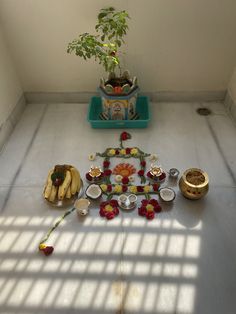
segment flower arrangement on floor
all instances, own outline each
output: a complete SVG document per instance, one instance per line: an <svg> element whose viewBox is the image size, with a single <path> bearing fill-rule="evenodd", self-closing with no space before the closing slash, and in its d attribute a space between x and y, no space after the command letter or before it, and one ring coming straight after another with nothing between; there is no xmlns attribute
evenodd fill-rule
<svg viewBox="0 0 236 314"><path fill-rule="evenodd" d="M145 159L149 157L151 162L157 160L157 156L146 153L141 150L137 147L125 147L123 142L131 139L131 135L126 132L122 132L119 139L121 145L115 148L111 147L107 148L103 153L89 154L89 160L92 161L96 159L96 157L102 157L103 159L102 167L96 166L91 166L90 170L86 173L86 178L89 184L94 183L99 185L103 194L106 198L106 201L101 201L99 212L100 216L109 220L114 218L119 215L119 203L114 197L118 196L124 193L129 193L144 197L141 202L141 205L138 209L138 214L149 220L153 219L157 213L161 213L161 207L156 199L150 197L158 194L160 184L165 180L165 172L160 168L152 166L151 171L148 171L145 175L147 163ZM65 217L74 211L75 207L66 211L57 221L40 243L39 246L39 250L47 256L53 253L53 247L45 244L51 234L58 226ZM134 158L139 160L139 171L130 163L120 163L115 166L113 170L110 169L111 163L111 158L120 158L125 159ZM134 174L137 174L140 179L140 185L134 185ZM162 171L159 180L156 180L152 177L155 175L155 171ZM111 183L111 175L115 175L115 183ZM146 185L146 174L149 179L154 179ZM156 175L160 175L159 172Z"/></svg>

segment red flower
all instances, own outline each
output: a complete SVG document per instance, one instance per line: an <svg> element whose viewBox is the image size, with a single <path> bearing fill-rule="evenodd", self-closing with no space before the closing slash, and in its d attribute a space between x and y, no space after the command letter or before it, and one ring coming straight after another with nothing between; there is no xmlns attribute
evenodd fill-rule
<svg viewBox="0 0 236 314"><path fill-rule="evenodd" d="M148 177L151 178L152 178L152 173L151 175L150 170L147 174Z"/></svg>
<svg viewBox="0 0 236 314"><path fill-rule="evenodd" d="M159 176L159 180L164 180L166 178L166 174L164 172Z"/></svg>
<svg viewBox="0 0 236 314"><path fill-rule="evenodd" d="M124 184L128 184L129 182L129 178L127 177L123 177L122 180L123 185Z"/></svg>
<svg viewBox="0 0 236 314"><path fill-rule="evenodd" d="M105 216L108 220L110 220L114 218L115 217L115 213L113 212L107 212Z"/></svg>
<svg viewBox="0 0 236 314"><path fill-rule="evenodd" d="M44 248L40 250L46 255L44 256L48 256L52 254L54 250L55 249L51 246L47 246Z"/></svg>
<svg viewBox="0 0 236 314"><path fill-rule="evenodd" d="M142 216L146 216L146 207L143 206L139 208L138 211L139 215Z"/></svg>
<svg viewBox="0 0 236 314"><path fill-rule="evenodd" d="M119 211L118 207L115 207L113 211L116 217L119 213Z"/></svg>
<svg viewBox="0 0 236 314"><path fill-rule="evenodd" d="M160 211L161 213L162 209L160 205L158 203L158 205L154 207L155 212L159 213Z"/></svg>
<svg viewBox="0 0 236 314"><path fill-rule="evenodd" d="M103 167L106 168L108 168L110 164L110 162L105 160L103 163Z"/></svg>
<svg viewBox="0 0 236 314"><path fill-rule="evenodd" d="M131 138L131 135L130 134L126 132L122 132L120 136L120 139L123 141L127 140Z"/></svg>
<svg viewBox="0 0 236 314"><path fill-rule="evenodd" d="M92 178L89 173L86 173L86 178L88 181L92 181Z"/></svg>
<svg viewBox="0 0 236 314"><path fill-rule="evenodd" d="M143 171L142 169L138 171L138 174L139 176L143 176L144 174L144 169Z"/></svg>
<svg viewBox="0 0 236 314"><path fill-rule="evenodd" d="M158 191L159 187L159 185L157 184L153 184L152 187L153 187L153 191Z"/></svg>
<svg viewBox="0 0 236 314"><path fill-rule="evenodd" d="M107 170L104 170L104 176L110 176L112 173L113 172L109 169L105 169Z"/></svg>
<svg viewBox="0 0 236 314"><path fill-rule="evenodd" d="M102 202L100 205L100 210L99 212L101 217L104 217L109 220L113 219L113 218L119 214L118 203L118 201L116 200L109 200L111 201Z"/></svg>
<svg viewBox="0 0 236 314"><path fill-rule="evenodd" d="M131 152L131 148L126 148L126 153L128 156Z"/></svg>
<svg viewBox="0 0 236 314"><path fill-rule="evenodd" d="M150 201L149 199L149 204L153 205L154 207L158 205L159 205L157 201L158 200L152 199Z"/></svg>
<svg viewBox="0 0 236 314"><path fill-rule="evenodd" d="M100 209L99 213L101 217L105 217L105 212L103 208L100 208Z"/></svg>
<svg viewBox="0 0 236 314"><path fill-rule="evenodd" d="M128 188L127 185L122 185L122 192L127 192Z"/></svg>
<svg viewBox="0 0 236 314"><path fill-rule="evenodd" d="M144 205L146 207L149 203L149 201L145 199L141 201L143 207Z"/></svg>
<svg viewBox="0 0 236 314"><path fill-rule="evenodd" d="M152 220L155 216L155 215L154 211L150 211L152 212L146 212L146 217L148 220Z"/></svg>
<svg viewBox="0 0 236 314"><path fill-rule="evenodd" d="M144 190L143 186L137 186L137 191L139 192L143 192L143 188Z"/></svg>
<svg viewBox="0 0 236 314"><path fill-rule="evenodd" d="M141 201L141 206L142 207L138 208L138 212L140 216L145 216L148 220L152 220L155 216L155 213L159 213L161 210L161 208L157 200L154 199L148 200L145 199Z"/></svg>
<svg viewBox="0 0 236 314"><path fill-rule="evenodd" d="M116 200L112 200L109 202L107 203L109 204L113 207L118 207L118 201Z"/></svg>
<svg viewBox="0 0 236 314"><path fill-rule="evenodd" d="M111 192L112 190L112 186L113 185L109 184L107 186L107 192Z"/></svg>
<svg viewBox="0 0 236 314"><path fill-rule="evenodd" d="M144 167L146 166L146 161L144 160L143 161L142 160L140 164L143 168Z"/></svg>
<svg viewBox="0 0 236 314"><path fill-rule="evenodd" d="M119 155L119 151L118 148L115 152L116 155Z"/></svg>

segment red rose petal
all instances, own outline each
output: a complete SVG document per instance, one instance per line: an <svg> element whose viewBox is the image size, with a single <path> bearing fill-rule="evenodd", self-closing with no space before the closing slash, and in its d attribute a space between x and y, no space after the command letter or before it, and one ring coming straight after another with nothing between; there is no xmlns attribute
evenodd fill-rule
<svg viewBox="0 0 236 314"><path fill-rule="evenodd" d="M86 173L86 178L89 182L90 180L91 182L92 178L89 173Z"/></svg>
<svg viewBox="0 0 236 314"><path fill-rule="evenodd" d="M106 176L110 176L112 173L113 172L109 169L106 169L104 172L105 177Z"/></svg>
<svg viewBox="0 0 236 314"><path fill-rule="evenodd" d="M143 188L144 190L143 186L137 186L137 191L139 192L143 192Z"/></svg>
<svg viewBox="0 0 236 314"><path fill-rule="evenodd" d="M158 191L159 187L159 185L157 184L153 184L152 187L153 187L153 191Z"/></svg>
<svg viewBox="0 0 236 314"><path fill-rule="evenodd" d="M115 216L114 212L107 212L105 216L108 220L110 220L114 218Z"/></svg>
<svg viewBox="0 0 236 314"><path fill-rule="evenodd" d="M152 220L155 216L155 214L153 210L152 212L148 212L146 213L146 217L148 220Z"/></svg>
<svg viewBox="0 0 236 314"><path fill-rule="evenodd" d="M142 169L138 171L138 174L139 176L143 176L144 174L144 169L143 171Z"/></svg>
<svg viewBox="0 0 236 314"><path fill-rule="evenodd" d="M146 161L144 160L143 161L142 160L140 164L143 168L144 167L146 166Z"/></svg>
<svg viewBox="0 0 236 314"><path fill-rule="evenodd" d="M127 185L122 185L122 192L127 192L128 188Z"/></svg>
<svg viewBox="0 0 236 314"><path fill-rule="evenodd" d="M129 182L129 178L127 177L123 177L122 180L123 185L124 184L128 184Z"/></svg>
<svg viewBox="0 0 236 314"><path fill-rule="evenodd" d="M108 161L104 161L103 163L103 167L106 168L108 168L110 164L110 162Z"/></svg>
<svg viewBox="0 0 236 314"><path fill-rule="evenodd" d="M111 192L112 190L112 185L110 184L108 185L107 186L107 192Z"/></svg>
<svg viewBox="0 0 236 314"><path fill-rule="evenodd" d="M112 200L108 203L113 207L118 207L118 201L116 200Z"/></svg>
<svg viewBox="0 0 236 314"><path fill-rule="evenodd" d="M52 254L54 250L55 249L51 246L47 246L42 250L45 255L47 256Z"/></svg>

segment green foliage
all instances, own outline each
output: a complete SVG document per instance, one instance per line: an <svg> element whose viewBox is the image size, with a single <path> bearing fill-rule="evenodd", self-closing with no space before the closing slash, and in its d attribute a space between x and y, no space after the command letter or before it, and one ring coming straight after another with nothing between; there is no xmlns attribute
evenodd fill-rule
<svg viewBox="0 0 236 314"><path fill-rule="evenodd" d="M98 22L95 28L98 35L91 35L88 33L81 34L78 39L74 39L71 43L68 44L67 52L72 54L72 52L81 57L85 60L89 59L93 57L103 66L106 72L115 72L115 70L118 66L120 69L120 60L118 50L124 42L123 38L126 34L128 28L127 21L129 17L128 13L125 11L116 11L113 7L109 7L100 10L98 17Z"/></svg>

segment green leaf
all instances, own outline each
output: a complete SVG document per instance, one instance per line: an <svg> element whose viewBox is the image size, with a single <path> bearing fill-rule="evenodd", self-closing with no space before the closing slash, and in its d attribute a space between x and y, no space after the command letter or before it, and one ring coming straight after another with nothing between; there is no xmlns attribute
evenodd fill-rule
<svg viewBox="0 0 236 314"><path fill-rule="evenodd" d="M100 14L99 12L98 19L101 19L107 15L107 13L105 12L101 12Z"/></svg>

